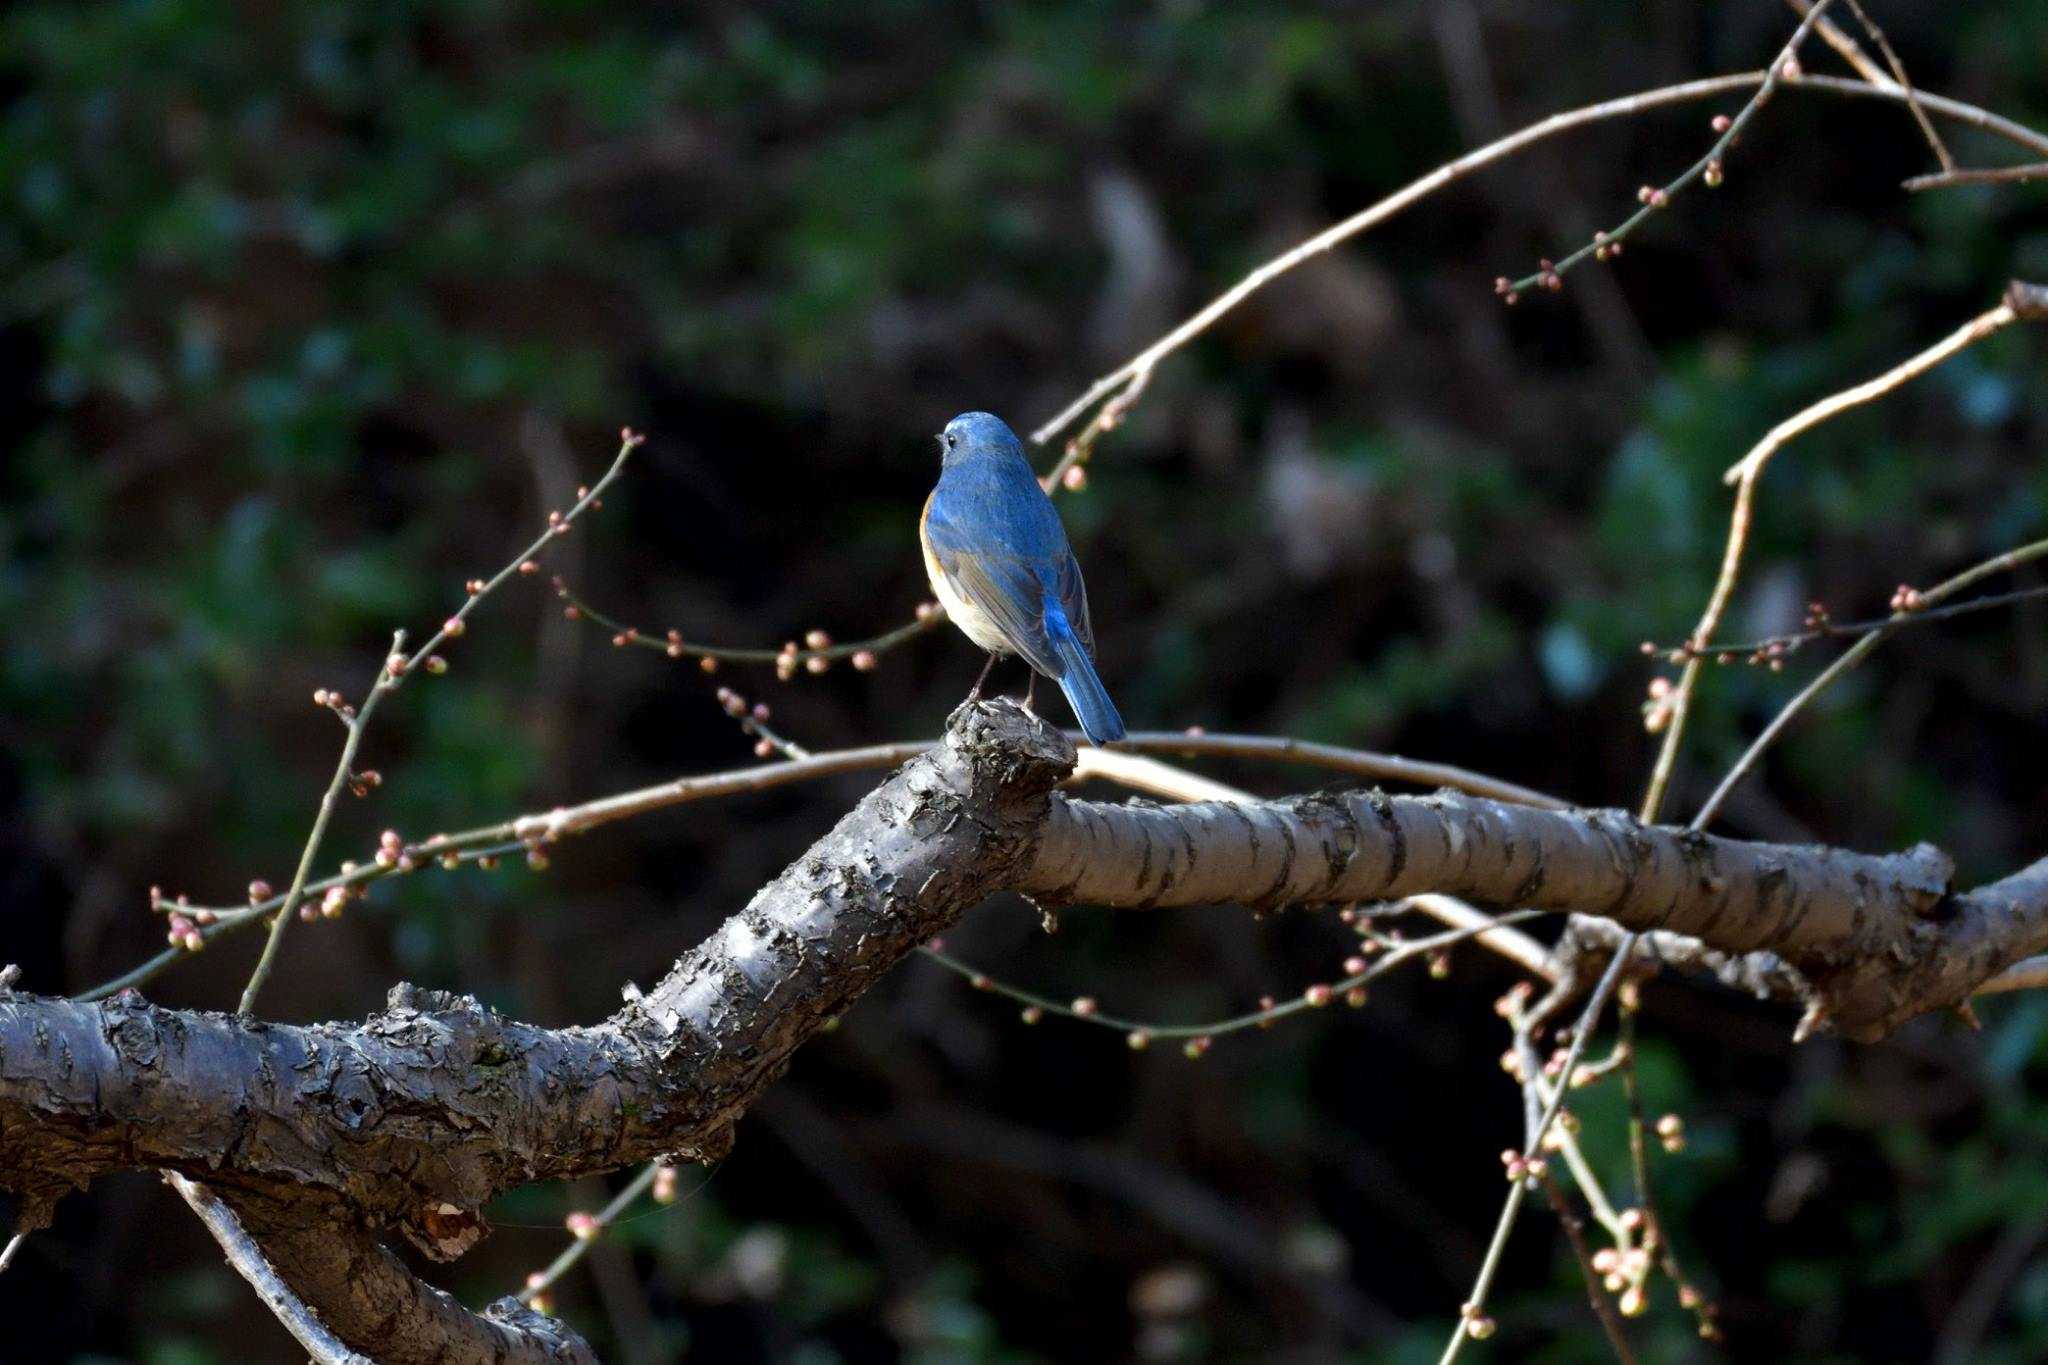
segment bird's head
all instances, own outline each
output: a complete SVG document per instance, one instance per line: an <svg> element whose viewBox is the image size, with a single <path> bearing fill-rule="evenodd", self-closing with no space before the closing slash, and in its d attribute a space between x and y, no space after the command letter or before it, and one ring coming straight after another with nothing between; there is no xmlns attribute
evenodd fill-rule
<svg viewBox="0 0 2048 1365"><path fill-rule="evenodd" d="M965 459L1008 456L1024 459L1021 443L1011 428L998 417L987 412L967 412L952 419L938 436L943 467L952 465Z"/></svg>

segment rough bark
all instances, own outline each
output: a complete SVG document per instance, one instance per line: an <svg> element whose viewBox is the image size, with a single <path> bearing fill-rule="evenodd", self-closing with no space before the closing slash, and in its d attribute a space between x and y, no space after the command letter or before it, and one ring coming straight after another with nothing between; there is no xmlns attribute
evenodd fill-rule
<svg viewBox="0 0 2048 1365"><path fill-rule="evenodd" d="M1073 768L1074 749L1062 735L1009 705L957 712L943 744L903 766L650 990L597 1027L548 1030L502 1018L467 997L397 987L386 1009L362 1023L289 1026L152 1006L132 991L92 1005L11 992L0 998L0 1189L21 1197L24 1226L43 1224L56 1198L108 1171L155 1166L217 1189L286 1281L353 1348L384 1362L575 1360L581 1347L501 1311L486 1322L414 1278L375 1238L395 1226L431 1256L457 1256L481 1235L483 1203L516 1184L614 1169L665 1154L709 1160L729 1146L733 1123L801 1045L912 949L1017 875L1044 820L1049 790Z"/></svg>
<svg viewBox="0 0 2048 1365"><path fill-rule="evenodd" d="M1813 1018L1858 1039L1876 1038L1915 1014L1960 1003L1996 970L2048 946L2048 874L2040 865L1976 892L1956 893L1949 858L1929 844L1886 855L1734 840L1642 823L1622 811L1551 811L1452 793L1411 797L1331 792L1280 802L1107 805L1054 798L1024 889L1050 901L1151 908L1243 900L1259 906L1386 900L1421 892L1443 892L1486 906L1552 909L1594 915L1633 929L1698 940L1716 955L1697 964L1739 973L1742 983L1804 981ZM1736 962L1728 955L1768 953L1798 976Z"/></svg>
<svg viewBox="0 0 2048 1365"><path fill-rule="evenodd" d="M1797 989L1852 1037L1874 1037L1917 1013L1955 1004L2004 965L2048 947L2048 861L1967 895L1952 890L1947 857L1926 846L1890 856L1744 842L1643 825L1620 813L1546 810L1447 793L1421 798L1335 792L1280 802L1110 805L1070 800L1052 790L1076 763L1068 740L1007 702L962 707L941 745L905 764L645 995L595 1027L548 1030L502 1018L467 998L401 987L364 1023L290 1026L153 1007L132 991L91 1005L0 990L0 1188L21 1197L24 1225L40 1224L57 1198L108 1171L142 1167L177 1171L224 1199L281 1279L351 1351L394 1362L583 1361L586 1345L508 1301L478 1316L415 1278L380 1240L395 1227L432 1256L458 1256L483 1234L482 1205L514 1185L615 1169L667 1153L706 1159L725 1150L735 1122L803 1043L912 949L997 890L1115 906L1341 903L1440 891L1498 907L1538 906L1604 916L1676 951L1775 955L1775 987Z"/></svg>

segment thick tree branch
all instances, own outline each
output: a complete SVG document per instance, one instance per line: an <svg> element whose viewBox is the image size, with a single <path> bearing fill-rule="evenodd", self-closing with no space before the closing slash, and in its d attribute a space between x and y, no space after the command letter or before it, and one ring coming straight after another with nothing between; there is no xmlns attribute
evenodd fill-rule
<svg viewBox="0 0 2048 1365"><path fill-rule="evenodd" d="M597 1027L548 1030L500 1018L468 998L398 987L387 1009L359 1025L285 1026L150 1006L132 991L92 1004L12 994L0 998L0 1188L22 1197L24 1225L44 1223L57 1197L113 1169L164 1168L211 1186L226 1198L280 1275L354 1349L384 1361L574 1359L579 1345L528 1331L518 1320L482 1321L414 1279L372 1234L395 1225L430 1256L457 1256L481 1235L483 1203L516 1184L606 1170L666 1154L711 1160L729 1145L733 1122L782 1070L793 1051L916 946L1018 876L1044 819L1049 792L1075 765L1073 746L1059 733L1009 705L963 708L940 746L906 764L646 994Z"/></svg>
<svg viewBox="0 0 2048 1365"><path fill-rule="evenodd" d="M473 1314L455 1298L418 1278L347 1209L334 1201L232 1193L224 1198L284 1284L296 1292L336 1336L371 1353L381 1365L597 1365L598 1357L570 1327L508 1296Z"/></svg>
<svg viewBox="0 0 2048 1365"><path fill-rule="evenodd" d="M25 1225L39 1224L60 1195L114 1169L165 1168L204 1184L228 1202L284 1282L353 1350L391 1361L576 1360L582 1343L500 1310L480 1318L413 1278L377 1239L395 1226L431 1256L455 1257L482 1235L485 1201L518 1184L603 1171L669 1154L707 1160L725 1150L734 1122L780 1073L795 1049L918 945L997 891L1115 906L1341 903L1440 891L1492 906L1581 910L1635 929L1690 935L1724 953L1771 952L1795 969L1814 1007L1852 1037L1875 1037L1916 1013L1956 1003L2005 966L2048 948L2048 861L1968 895L1952 891L1948 858L1926 845L1892 856L1745 842L1644 825L1618 811L1559 811L1444 792L1426 798L1331 792L1286 801L1111 805L1073 800L1052 790L1077 764L1070 741L1009 702L962 707L940 746L908 762L647 993L598 1026L551 1030L503 1019L466 998L398 987L385 1010L359 1025L274 1026L229 1015L156 1009L132 992L94 1003L0 994L0 1188L22 1197Z"/></svg>
<svg viewBox="0 0 2048 1365"><path fill-rule="evenodd" d="M1257 804L1197 803L1172 807L1099 805L1055 797L1024 890L1049 901L1147 908L1247 900L1261 906L1382 900L1439 891L1495 907L1523 906L1594 914L1634 930L1660 930L1697 938L1721 954L1769 951L1810 985L1809 1010L1853 1038L1875 1038L1917 1013L1961 1003L1976 985L2048 944L2048 870L2040 865L1969 895L1953 893L1950 859L1929 845L1891 856L1739 841L1644 824L1619 811L1557 812L1448 793L1419 798L1350 793Z"/></svg>

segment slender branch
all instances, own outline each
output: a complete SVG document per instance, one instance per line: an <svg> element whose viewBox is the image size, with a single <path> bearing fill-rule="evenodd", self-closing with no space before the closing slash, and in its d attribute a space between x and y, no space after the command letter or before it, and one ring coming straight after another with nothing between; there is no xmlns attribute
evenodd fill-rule
<svg viewBox="0 0 2048 1365"><path fill-rule="evenodd" d="M1644 1220L1646 1240L1654 1240L1660 1264L1677 1289L1681 1305L1693 1310L1702 1338L1713 1339L1718 1333L1709 1304L1684 1274L1657 1205L1650 1172L1640 1082L1636 1066L1637 1051L1635 1045L1638 1013L1624 998L1620 1012L1622 1045L1628 1048L1629 1057L1622 1069L1623 1090L1628 1110L1628 1138L1632 1174Z"/></svg>
<svg viewBox="0 0 2048 1365"><path fill-rule="evenodd" d="M533 813L401 846L393 859L366 862L305 885L305 899L340 891L360 895L373 883L432 865L494 867L502 855L522 853L617 821L696 801L723 798L846 773L896 766L929 749L931 741L907 741L812 754L771 732L763 718L741 706L742 724L791 760L674 780L564 808ZM1177 752L1301 764L1379 780L1448 787L1511 802L1555 809L1567 808L1559 798L1466 769L1361 750L1265 736L1147 732L1132 735L1115 750L1083 748L1075 776L1098 776L1175 800L1253 799L1247 793L1141 757L1134 750ZM286 897L277 894L244 906L178 906L202 944L251 926L283 906ZM187 955L188 948L172 948L73 998L96 1001L148 982ZM1480 941L1542 974L1549 950L1510 929L1483 933ZM1446 923L1459 923L1443 897L1420 905Z"/></svg>
<svg viewBox="0 0 2048 1365"><path fill-rule="evenodd" d="M1541 1178L1546 1195L1565 1232L1580 1269L1592 1310L1600 1323L1618 1360L1627 1365L1634 1365L1635 1357L1628 1343L1623 1323L1601 1286L1602 1278L1594 1268L1581 1221L1569 1206L1564 1192L1555 1177L1546 1170Z"/></svg>
<svg viewBox="0 0 2048 1365"><path fill-rule="evenodd" d="M586 509L600 505L603 492L620 474L628 458L645 438L629 430L622 433L620 449L598 484L579 492L578 500L567 513L552 512L545 532L487 581L471 581L466 601L412 656L404 655L405 631L394 632L389 655L380 667L359 713L340 699L317 695L316 703L331 706L347 728L343 749L304 846L291 884L273 920L264 948L242 993L237 1011L250 1014L275 965L282 940L303 900L309 876L343 789L349 784L366 725L383 698L403 685L406 678L422 666L433 670L440 657L435 653L447 640L465 633L468 619L479 604L515 575L526 572L552 541L565 534Z"/></svg>
<svg viewBox="0 0 2048 1365"><path fill-rule="evenodd" d="M1564 977L1564 969L1551 949L1522 933L1506 926L1508 917L1489 915L1454 897L1433 893L1421 893L1408 897L1404 903L1427 914L1452 927L1473 930L1477 942L1513 962L1532 976L1557 984Z"/></svg>
<svg viewBox="0 0 2048 1365"><path fill-rule="evenodd" d="M1784 706L1735 763L1703 805L1697 824L1709 823L1732 790L1798 714L1817 696L1854 668L1911 619L1912 610L1896 613L1892 619L1863 637L1831 663ZM1990 576L2048 556L2048 538L1994 556L1932 588L1919 592L1919 602L1930 609Z"/></svg>
<svg viewBox="0 0 2048 1365"><path fill-rule="evenodd" d="M1946 338L1878 376L1821 400L1775 426L1724 475L1724 482L1733 485L1755 477L1776 452L1790 439L1852 408L1871 401L1932 370L1955 355L2019 319L2011 302L2002 302L1963 325Z"/></svg>
<svg viewBox="0 0 2048 1365"><path fill-rule="evenodd" d="M1858 0L1845 0L1859 22L1883 54L1890 68L1891 74L1904 94L1910 111L1944 171L1956 170L1955 159L1919 100L1903 63L1882 30Z"/></svg>
<svg viewBox="0 0 2048 1365"><path fill-rule="evenodd" d="M2048 177L2048 162L2035 162L2022 165L1996 168L1953 169L1910 178L1902 182L1903 188L1914 193L1957 186L2020 183L2027 183Z"/></svg>
<svg viewBox="0 0 2048 1365"><path fill-rule="evenodd" d="M786 681L800 670L819 674L833 663L846 660L861 672L871 670L879 656L924 634L945 620L943 607L935 602L920 603L911 622L871 637L835 644L823 631L808 631L803 646L792 640L777 649L715 645L685 640L678 630L643 631L594 607L558 577L552 581L555 594L566 603L564 614L569 620L587 620L612 633L614 647L634 646L658 651L675 660L695 660L701 671L712 672L722 662L772 664Z"/></svg>
<svg viewBox="0 0 2048 1365"><path fill-rule="evenodd" d="M1239 758L1298 763L1380 781L1390 781L1432 788L1448 788L1496 800L1545 809L1565 809L1570 804L1555 796L1462 767L1282 737L1196 732L1142 731L1130 733L1118 748L1143 752Z"/></svg>
<svg viewBox="0 0 2048 1365"><path fill-rule="evenodd" d="M167 1179L218 1241L231 1267L245 1279L281 1323L319 1365L373 1365L370 1358L352 1350L331 1331L278 1274L261 1247L251 1238L234 1214L216 1194L182 1176L174 1174Z"/></svg>
<svg viewBox="0 0 2048 1365"><path fill-rule="evenodd" d="M237 1012L251 1015L257 997L272 972L284 934L303 901L311 869L319 854L330 820L351 777L367 721L386 692L392 675L387 665L381 665L359 714L344 707L338 710L347 733L336 767L323 795L280 909L270 921L270 929L261 953L242 992ZM396 657L403 648L405 633L402 629L393 634L390 653Z"/></svg>
<svg viewBox="0 0 2048 1365"><path fill-rule="evenodd" d="M1890 70L1879 67L1863 50L1856 40L1828 18L1820 19L1816 30L1820 37L1850 64L1866 82L1881 88L1896 88L1901 92L1926 141L1944 170L1955 169L1954 158L1919 100L1901 61L1882 31L1857 0L1848 0L1849 6L1862 26L1886 57ZM1786 0L1794 11L1804 16L1811 7L1811 0Z"/></svg>
<svg viewBox="0 0 2048 1365"><path fill-rule="evenodd" d="M1664 732L1643 806L1645 817L1655 819L1674 773L1706 654L1733 595L1740 573L1753 519L1757 484L1773 455L1795 437L1859 405L1874 401L2025 315L2017 303L2022 286L2009 287L2005 301L1972 320L1940 342L1870 380L1816 402L1772 428L1724 477L1737 487L1721 566L1707 603L1688 640L1687 657L1678 680L1652 714L1653 727Z"/></svg>
<svg viewBox="0 0 2048 1365"><path fill-rule="evenodd" d="M1062 487L1078 488L1084 485L1077 481L1085 478L1083 467L1092 454L1095 443L1100 436L1119 426L1148 386L1153 372L1152 366L1146 365L1132 373L1122 389L1096 410L1082 430L1067 442L1061 458L1040 482L1049 494ZM1043 444L1045 437L1040 435L1033 438Z"/></svg>
<svg viewBox="0 0 2048 1365"><path fill-rule="evenodd" d="M1385 222L1431 194L1560 133L1615 118L1631 117L1659 108L1698 101L1757 87L1773 77L1771 72L1746 72L1660 87L1552 115L1445 164L1259 266L1118 368L1098 378L1079 396L1031 434L1035 443L1044 445L1141 374L1148 374L1273 279ZM2048 156L2048 137L1987 109L1919 90L1915 98L1929 113L1995 134L2041 156ZM1905 93L1897 87L1802 73L1796 77L1778 77L1783 89L1907 103Z"/></svg>
<svg viewBox="0 0 2048 1365"><path fill-rule="evenodd" d="M588 1255L598 1239L637 1199L655 1186L663 1171L674 1169L661 1160L648 1164L598 1212L576 1226L571 1243L542 1270L529 1277L518 1297L531 1306L541 1299L559 1279Z"/></svg>
<svg viewBox="0 0 2048 1365"><path fill-rule="evenodd" d="M1661 187L1643 186L1639 193L1640 208L1612 229L1595 233L1593 239L1555 263L1544 262L1538 270L1518 280L1498 279L1495 291L1512 305L1522 293L1533 288L1560 289L1564 275L1588 259L1608 260L1636 230L1697 181L1704 180L1710 187L1719 185L1726 156L1761 109L1796 70L1798 48L1833 0L1817 0L1768 68L1765 78L1734 118L1717 118L1713 125L1720 134L1708 150L1678 176Z"/></svg>
<svg viewBox="0 0 2048 1365"><path fill-rule="evenodd" d="M1049 1014L1122 1033L1141 1049L1154 1039L1201 1041L1202 1047L1189 1053L1198 1057L1212 1038L1256 1028L1264 1028L1306 1010L1322 1008L1358 992L1351 1004L1364 1005L1363 987L1383 974L1416 958L1432 956L1458 944L1479 937L1493 927L1511 925L1539 917L1543 911L1516 911L1421 938L1402 942L1340 980L1308 986L1298 997L1250 1012L1207 1023L1177 1024L1146 1022L1102 1012L1089 996L1068 1004L991 977L941 949L925 944L919 951L940 966L969 981L973 987L1017 1002L1040 1015Z"/></svg>
<svg viewBox="0 0 2048 1365"><path fill-rule="evenodd" d="M1451 1365L1470 1336L1472 1323L1486 1320L1481 1316L1508 1240L1527 1192L1542 1172L1514 1179L1461 1319L1440 1357L1439 1365ZM1613 956L1574 1027L1570 1044L1561 1071L1569 1077L1582 1056L1593 1027L1620 978L1629 953L1626 947ZM1562 1106L1568 1087L1558 1085L1529 1136L1528 1149L1531 1158L1540 1160L1543 1139Z"/></svg>
<svg viewBox="0 0 2048 1365"><path fill-rule="evenodd" d="M1715 641L1702 650L1689 640L1674 646L1646 645L1645 653L1663 654L1677 663L1700 655L1726 664L1746 656L1750 663L1776 662L1805 644L1831 638L1856 638L1887 627L1903 628L2048 598L2048 584L1987 595L1937 608L1895 608L1892 616L1840 623L1820 613L1815 618L1817 623L1804 630L1747 641ZM1918 596L1910 589L1908 601Z"/></svg>

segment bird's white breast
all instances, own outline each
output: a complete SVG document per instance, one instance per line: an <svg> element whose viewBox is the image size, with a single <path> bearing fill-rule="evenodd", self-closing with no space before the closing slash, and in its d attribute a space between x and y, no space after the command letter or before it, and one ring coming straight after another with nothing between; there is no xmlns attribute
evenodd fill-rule
<svg viewBox="0 0 2048 1365"><path fill-rule="evenodd" d="M1014 653L994 621L987 613L956 591L942 570L928 540L921 532L920 540L929 580L934 592L950 619L974 644L989 652L1007 654Z"/></svg>

